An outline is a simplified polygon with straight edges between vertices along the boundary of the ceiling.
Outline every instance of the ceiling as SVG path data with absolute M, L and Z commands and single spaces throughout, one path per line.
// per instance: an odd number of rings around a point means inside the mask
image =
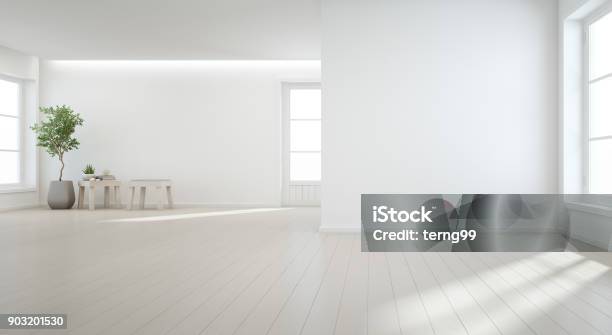
M 271 59 L 280 60 L 297 59 L 304 60 L 320 58 L 320 0 L 67 0 L 0 0 L 0 45 L 47 59 L 159 59 L 167 60 L 186 59 Z

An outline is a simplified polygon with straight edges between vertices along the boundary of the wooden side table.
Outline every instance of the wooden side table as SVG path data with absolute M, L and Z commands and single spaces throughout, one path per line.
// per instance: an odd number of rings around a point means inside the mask
M 89 210 L 95 210 L 95 191 L 96 187 L 104 187 L 104 208 L 112 208 L 112 206 L 119 208 L 121 207 L 121 181 L 117 180 L 98 180 L 88 181 L 82 180 L 78 182 L 79 189 L 78 204 L 77 208 L 84 208 L 84 204 L 85 190 L 88 189 L 88 202 Z
M 164 205 L 163 202 L 164 194 L 165 192 L 168 204 L 168 208 L 173 208 L 172 189 L 172 181 L 168 179 L 138 179 L 136 180 L 131 180 L 128 184 L 130 198 L 127 207 L 129 209 L 133 209 L 136 191 L 136 189 L 140 188 L 139 201 L 139 208 L 144 210 L 145 203 L 146 191 L 147 187 L 155 187 L 158 194 L 157 209 L 163 209 Z

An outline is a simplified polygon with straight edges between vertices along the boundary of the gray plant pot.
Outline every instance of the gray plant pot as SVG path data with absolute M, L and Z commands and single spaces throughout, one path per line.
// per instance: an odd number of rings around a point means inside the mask
M 47 200 L 48 205 L 52 209 L 69 209 L 73 207 L 75 200 L 75 194 L 73 185 L 73 181 L 52 181 L 50 184 Z

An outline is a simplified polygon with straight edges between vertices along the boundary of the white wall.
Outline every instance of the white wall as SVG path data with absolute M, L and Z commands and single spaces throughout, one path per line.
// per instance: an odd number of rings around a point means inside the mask
M 36 57 L 30 56 L 15 50 L 0 46 L 0 73 L 6 75 L 24 79 L 34 79 L 38 78 L 38 60 Z
M 562 20 L 566 18 L 581 5 L 590 0 L 559 0 L 559 18 Z
M 557 40 L 557 2 L 553 0 L 438 0 L 416 1 L 324 0 L 322 11 L 323 136 L 322 230 L 351 230 L 359 228 L 360 193 L 548 193 L 558 191 Z
M 171 178 L 175 183 L 175 202 L 185 204 L 280 205 L 281 158 L 280 97 L 282 80 L 320 79 L 320 63 L 303 61 L 76 61 L 46 61 L 41 63 L 41 106 L 67 104 L 83 116 L 86 125 L 76 133 L 82 145 L 78 151 L 67 153 L 67 178 L 77 180 L 84 165 L 91 162 L 100 174 L 103 169 L 110 169 L 119 179 L 146 178 Z M 41 165 L 44 194 L 49 181 L 57 178 L 60 164 L 44 155 Z
M 38 88 L 39 62 L 37 57 L 30 56 L 14 50 L 0 46 L 0 74 L 24 80 L 24 97 L 25 123 L 30 124 L 36 121 L 36 113 L 38 101 Z M 37 180 L 38 176 L 36 152 L 33 135 L 28 133 L 24 140 L 24 162 L 26 166 L 24 170 L 24 185 L 16 189 L 0 189 L 0 210 L 18 208 L 32 207 L 38 205 L 38 197 Z

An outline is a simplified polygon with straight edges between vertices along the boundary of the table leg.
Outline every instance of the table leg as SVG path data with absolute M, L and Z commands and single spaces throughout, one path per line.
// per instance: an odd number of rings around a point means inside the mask
M 130 199 L 127 206 L 128 208 L 126 209 L 130 210 L 132 209 L 134 205 L 135 193 L 135 188 L 134 186 L 130 186 L 129 189 L 129 193 Z
M 88 207 L 89 205 L 89 210 L 94 210 L 95 208 L 95 187 L 91 186 L 89 189 L 88 199 L 89 201 Z
M 140 204 L 140 209 L 144 209 L 145 205 L 146 187 L 141 187 L 140 190 L 140 200 L 139 198 Z
M 115 207 L 118 208 L 122 208 L 121 199 L 121 190 L 120 186 L 115 186 L 115 199 L 114 197 Z
M 156 187 L 158 195 L 157 208 L 159 210 L 163 209 L 163 192 L 164 194 L 162 187 L 158 186 L 159 187 Z
M 104 186 L 104 208 L 109 208 L 110 198 L 110 187 L 108 186 Z
M 78 203 L 77 208 L 80 209 L 84 208 L 84 204 L 85 188 L 84 186 L 79 186 L 79 188 Z

